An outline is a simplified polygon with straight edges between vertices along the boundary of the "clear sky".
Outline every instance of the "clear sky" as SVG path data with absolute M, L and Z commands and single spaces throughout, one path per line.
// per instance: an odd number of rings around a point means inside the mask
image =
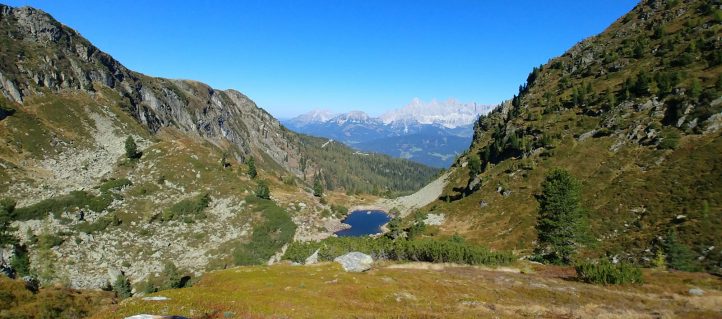
M 222 1 L 165 1 L 159 0 L 109 1 L 0 0 L 12 6 L 30 5 L 45 10 L 63 23 L 75 29 L 101 49 L 107 52 L 131 69 L 154 76 L 200 80 L 220 89 L 234 88 L 244 93 L 277 117 L 285 118 L 318 108 L 336 111 L 362 110 L 374 115 L 406 105 L 416 96 L 424 100 L 455 98 L 465 102 L 495 104 L 512 96 L 532 68 L 563 52 L 578 41 L 602 31 L 636 4 L 634 0 L 538 0 L 516 1 L 448 0 L 343 0 L 311 1 L 296 0 Z

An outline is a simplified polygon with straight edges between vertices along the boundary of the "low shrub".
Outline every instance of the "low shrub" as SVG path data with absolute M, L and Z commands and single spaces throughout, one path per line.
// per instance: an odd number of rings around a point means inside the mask
M 101 192 L 107 192 L 111 190 L 117 190 L 122 188 L 128 186 L 132 185 L 132 182 L 126 178 L 122 178 L 120 179 L 113 179 L 109 180 L 102 184 L 101 184 L 100 188 Z
M 211 200 L 209 194 L 205 193 L 194 197 L 181 200 L 164 211 L 161 217 L 163 221 L 177 220 L 181 220 L 185 222 L 192 222 L 197 219 L 202 219 L 206 217 L 204 211 L 209 205 Z
M 115 216 L 111 217 L 110 216 L 106 216 L 99 219 L 92 223 L 85 221 L 76 225 L 75 228 L 77 230 L 84 233 L 89 234 L 102 231 L 112 224 L 117 223 L 115 220 Z
M 254 211 L 261 213 L 263 221 L 254 226 L 251 240 L 247 243 L 245 243 L 236 248 L 233 254 L 235 264 L 240 265 L 245 265 L 264 264 L 272 256 L 284 245 L 292 240 L 296 227 L 287 211 L 277 206 L 273 201 L 252 196 L 245 197 L 248 205 L 254 207 Z
M 642 274 L 641 269 L 630 264 L 624 263 L 615 264 L 605 260 L 596 263 L 590 262 L 580 264 L 576 266 L 577 278 L 582 281 L 588 283 L 609 285 L 610 284 L 620 284 L 643 283 Z
M 103 194 L 98 197 L 83 191 L 73 191 L 67 195 L 54 198 L 50 198 L 26 207 L 16 208 L 15 212 L 17 220 L 24 221 L 36 219 L 44 219 L 48 213 L 53 213 L 57 218 L 64 212 L 76 208 L 83 208 L 91 210 L 95 212 L 100 212 L 108 208 L 113 199 L 109 194 Z
M 437 263 L 443 263 L 447 262 L 476 265 L 480 264 L 487 265 L 499 265 L 511 263 L 515 259 L 514 255 L 508 252 L 495 252 L 481 246 L 458 241 L 427 239 L 408 240 L 404 239 L 393 239 L 386 237 L 373 238 L 369 237 L 331 237 L 319 242 L 295 242 L 289 245 L 283 258 L 296 262 L 302 262 L 316 250 L 320 248 L 319 253 L 319 259 L 329 261 L 348 252 L 357 251 L 371 255 L 376 259 L 384 259 L 410 261 L 421 261 Z
M 660 149 L 676 149 L 679 143 L 680 135 L 676 130 L 670 130 L 666 132 L 665 133 L 661 141 L 659 142 L 658 147 Z

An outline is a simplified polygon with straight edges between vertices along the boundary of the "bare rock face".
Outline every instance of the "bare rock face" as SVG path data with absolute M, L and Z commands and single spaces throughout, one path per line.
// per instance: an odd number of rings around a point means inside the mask
M 373 258 L 369 255 L 359 252 L 351 252 L 344 255 L 338 257 L 333 260 L 342 265 L 343 269 L 348 272 L 362 272 L 370 269 L 373 264 Z
M 18 57 L 12 61 L 0 61 L 0 94 L 12 101 L 22 104 L 26 97 L 49 91 L 54 93 L 77 91 L 95 94 L 103 87 L 111 89 L 123 100 L 128 112 L 139 122 L 154 133 L 165 127 L 174 127 L 187 134 L 199 136 L 216 145 L 231 143 L 234 157 L 241 160 L 255 151 L 264 153 L 281 166 L 298 175 L 302 174 L 299 163 L 302 156 L 300 148 L 293 146 L 300 144 L 297 136 L 284 129 L 278 121 L 246 96 L 234 90 L 216 90 L 205 84 L 195 81 L 154 78 L 129 70 L 109 55 L 101 51 L 75 31 L 57 21 L 43 11 L 27 7 L 14 8 L 0 4 L 0 36 L 12 42 L 10 54 Z M 41 48 L 52 50 L 52 54 L 28 54 L 22 52 L 42 52 Z

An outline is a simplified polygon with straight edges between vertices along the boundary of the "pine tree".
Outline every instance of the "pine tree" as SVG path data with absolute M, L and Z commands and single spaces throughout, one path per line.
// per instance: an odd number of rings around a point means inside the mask
M 126 157 L 130 159 L 136 159 L 140 158 L 140 154 L 137 149 L 137 146 L 132 136 L 128 136 L 125 142 L 125 145 Z
M 689 247 L 678 240 L 676 231 L 672 229 L 668 233 L 664 243 L 664 252 L 666 255 L 667 266 L 670 268 L 683 271 L 697 271 L 700 266 L 696 263 L 694 252 Z
M 0 200 L 0 247 L 3 247 L 7 245 L 12 245 L 17 243 L 17 239 L 14 235 L 15 228 L 11 224 L 15 216 L 14 212 L 16 204 L 13 200 L 9 199 Z
M 540 209 L 536 228 L 538 235 L 538 246 L 536 250 L 537 255 L 544 261 L 557 264 L 568 264 L 578 245 L 587 235 L 587 228 L 585 212 L 580 205 L 581 195 L 579 182 L 568 172 L 557 168 L 547 175 L 542 185 L 542 193 L 538 200 L 540 205 Z
M 30 275 L 30 268 L 29 253 L 26 245 L 14 245 L 14 254 L 10 262 L 13 269 L 19 277 Z
M 314 178 L 313 191 L 313 195 L 317 197 L 322 197 L 324 191 L 323 186 L 321 180 L 320 174 L 316 173 Z
M 469 173 L 472 178 L 481 173 L 481 160 L 477 154 L 470 154 L 468 160 Z
M 125 275 L 121 273 L 116 279 L 113 285 L 113 290 L 119 298 L 123 299 L 128 298 L 132 296 L 132 289 L 131 285 L 129 281 Z
M 255 161 L 253 157 L 249 157 L 246 163 L 248 167 L 247 172 L 251 179 L 253 179 L 257 176 L 257 172 L 255 164 Z

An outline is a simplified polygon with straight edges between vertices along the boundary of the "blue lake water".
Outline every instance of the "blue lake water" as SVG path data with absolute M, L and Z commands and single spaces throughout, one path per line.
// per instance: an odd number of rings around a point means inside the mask
M 364 210 L 351 212 L 343 222 L 352 226 L 349 228 L 335 233 L 340 237 L 364 236 L 372 234 L 376 234 L 381 232 L 380 227 L 388 222 L 391 218 L 385 212 L 378 210 Z

